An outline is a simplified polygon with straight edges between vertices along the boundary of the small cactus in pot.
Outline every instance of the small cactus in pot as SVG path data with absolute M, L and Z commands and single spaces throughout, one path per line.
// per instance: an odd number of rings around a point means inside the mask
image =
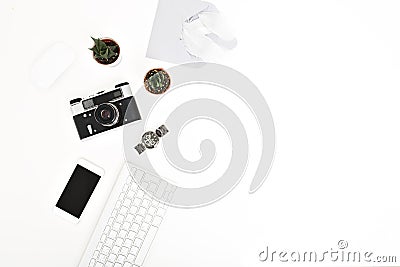
M 144 83 L 145 89 L 151 93 L 156 94 L 161 94 L 165 92 L 169 89 L 171 81 L 171 79 L 169 75 L 164 69 L 160 68 L 156 68 L 147 72 L 145 77 L 144 79 Z
M 120 57 L 120 48 L 118 44 L 112 39 L 108 38 L 95 38 L 91 37 L 94 42 L 94 46 L 92 48 L 88 48 L 93 52 L 93 58 L 100 64 L 105 65 L 109 65 L 115 63 Z

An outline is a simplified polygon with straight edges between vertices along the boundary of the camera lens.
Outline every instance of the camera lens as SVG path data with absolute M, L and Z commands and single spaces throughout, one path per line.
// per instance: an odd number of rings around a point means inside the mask
M 103 109 L 105 110 L 101 110 L 100 115 L 101 119 L 104 120 L 110 120 L 111 116 L 111 112 L 109 110 Z
M 105 103 L 98 106 L 95 111 L 95 118 L 97 122 L 104 126 L 105 126 L 109 127 L 114 125 L 118 122 L 119 116 L 119 112 L 117 108 L 113 104 L 109 103 Z

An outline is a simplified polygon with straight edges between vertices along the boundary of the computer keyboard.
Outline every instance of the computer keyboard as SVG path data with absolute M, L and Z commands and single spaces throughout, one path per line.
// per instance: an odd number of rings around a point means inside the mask
M 155 236 L 166 212 L 166 206 L 151 197 L 140 188 L 130 174 L 126 165 L 124 165 L 107 203 L 80 263 L 79 267 L 88 266 L 92 267 L 105 266 L 114 266 L 118 267 L 137 266 L 142 266 Z M 170 188 L 161 184 L 159 179 L 139 169 L 130 167 L 131 171 L 140 182 L 142 188 L 149 188 L 146 190 L 151 190 L 166 199 L 172 197 L 174 188 Z

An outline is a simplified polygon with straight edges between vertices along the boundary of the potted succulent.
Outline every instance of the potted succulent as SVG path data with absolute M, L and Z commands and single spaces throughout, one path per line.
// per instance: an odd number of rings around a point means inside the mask
M 95 38 L 91 37 L 94 42 L 94 46 L 92 48 L 88 48 L 93 52 L 93 57 L 99 64 L 111 66 L 115 66 L 119 63 L 121 59 L 120 52 L 120 48 L 118 44 L 113 39 L 109 38 Z
M 161 94 L 165 92 L 169 89 L 171 83 L 171 79 L 169 75 L 164 69 L 160 68 L 156 68 L 147 72 L 145 77 L 144 80 L 144 85 L 145 89 L 151 93 L 156 94 Z

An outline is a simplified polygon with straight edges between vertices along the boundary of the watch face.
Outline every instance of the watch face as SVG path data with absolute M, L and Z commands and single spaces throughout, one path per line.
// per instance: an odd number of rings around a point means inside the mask
M 145 132 L 142 137 L 142 142 L 145 146 L 145 147 L 150 149 L 156 147 L 159 141 L 159 139 L 157 135 L 153 132 L 151 131 L 147 131 L 149 132 Z
M 169 88 L 170 84 L 170 77 L 168 73 L 165 70 L 161 69 L 151 69 L 153 70 L 148 71 L 145 77 L 144 81 L 144 85 L 147 91 L 154 94 L 161 94 L 165 92 Z

